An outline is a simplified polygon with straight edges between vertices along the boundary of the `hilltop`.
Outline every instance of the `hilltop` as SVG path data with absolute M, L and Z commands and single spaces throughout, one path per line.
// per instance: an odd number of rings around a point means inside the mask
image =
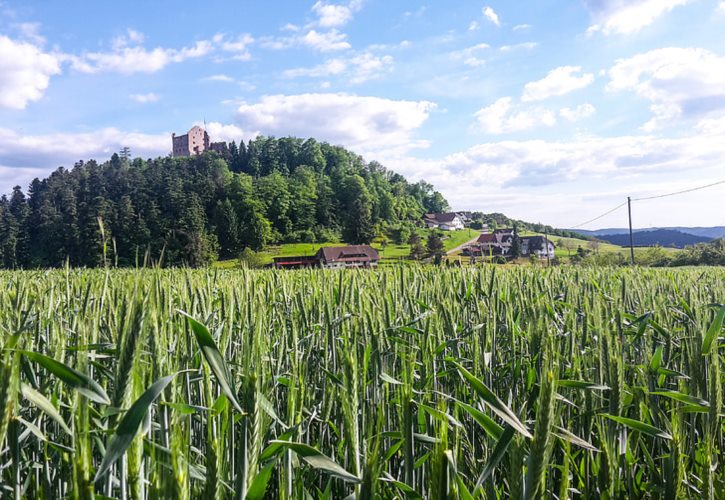
M 259 137 L 247 143 L 230 143 L 228 150 L 185 157 L 128 160 L 115 154 L 107 162 L 79 161 L 71 169 L 59 168 L 44 180 L 34 179 L 26 193 L 17 185 L 10 196 L 0 198 L 0 263 L 5 267 L 60 267 L 67 261 L 73 266 L 99 266 L 110 262 L 124 266 L 163 261 L 163 265 L 203 265 L 219 258 L 236 258 L 245 247 L 257 251 L 270 244 L 327 242 L 340 240 L 350 243 L 369 243 L 376 235 L 419 220 L 423 213 L 446 211 L 449 203 L 428 182 L 409 183 L 405 178 L 342 147 L 310 139 Z

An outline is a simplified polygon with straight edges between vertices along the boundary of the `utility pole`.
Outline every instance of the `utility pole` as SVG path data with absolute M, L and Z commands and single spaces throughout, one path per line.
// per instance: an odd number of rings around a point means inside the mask
M 635 266 L 635 261 L 633 241 L 632 221 L 631 202 L 631 198 L 629 197 L 627 198 L 628 208 L 629 228 L 630 250 L 631 261 L 631 265 Z
M 548 230 L 546 226 L 544 226 L 545 237 L 544 246 L 546 254 L 547 260 L 547 267 L 551 267 L 551 257 L 549 253 L 549 249 Z

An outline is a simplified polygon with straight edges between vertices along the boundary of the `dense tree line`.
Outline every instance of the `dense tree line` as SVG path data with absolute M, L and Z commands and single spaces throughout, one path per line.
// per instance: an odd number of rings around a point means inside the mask
M 226 154 L 207 153 L 190 158 L 122 159 L 115 153 L 107 163 L 79 162 L 71 169 L 59 168 L 44 180 L 34 179 L 26 193 L 17 185 L 11 195 L 0 198 L 0 262 L 4 268 L 62 266 L 66 261 L 75 266 L 99 266 L 111 261 L 123 266 L 162 261 L 166 265 L 202 265 L 216 258 L 237 257 L 245 247 L 257 251 L 269 243 L 330 241 L 340 239 L 350 243 L 366 243 L 395 226 L 419 219 L 423 213 L 447 210 L 447 201 L 426 182 L 408 183 L 405 178 L 338 146 L 334 146 L 311 139 L 259 137 L 247 143 L 232 143 Z
M 591 236 L 584 235 L 571 230 L 555 228 L 551 226 L 540 223 L 532 223 L 520 220 L 512 219 L 501 213 L 493 213 L 471 212 L 469 217 L 474 221 L 471 227 L 478 229 L 484 223 L 488 225 L 490 229 L 501 228 L 510 228 L 516 225 L 520 231 L 529 231 L 556 236 L 586 240 L 593 240 Z

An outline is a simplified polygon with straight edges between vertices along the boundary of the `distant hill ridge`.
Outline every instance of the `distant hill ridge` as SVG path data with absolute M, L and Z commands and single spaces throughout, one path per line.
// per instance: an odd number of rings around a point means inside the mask
M 670 230 L 701 237 L 712 239 L 725 237 L 725 226 L 699 227 L 660 227 L 642 228 L 633 230 L 634 233 L 649 232 L 659 230 Z M 625 234 L 629 232 L 628 228 L 605 228 L 594 230 L 572 230 L 578 233 L 589 236 L 595 236 Z
M 658 245 L 666 247 L 671 247 L 684 248 L 685 246 L 709 242 L 714 238 L 698 236 L 671 229 L 654 229 L 656 230 L 638 231 L 633 233 L 634 246 L 653 246 Z M 630 243 L 628 231 L 624 233 L 614 234 L 604 234 L 596 235 L 597 238 L 619 246 L 628 246 Z

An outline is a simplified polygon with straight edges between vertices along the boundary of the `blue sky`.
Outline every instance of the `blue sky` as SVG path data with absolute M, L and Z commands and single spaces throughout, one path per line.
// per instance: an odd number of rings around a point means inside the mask
M 425 178 L 443 192 L 454 208 L 495 212 L 569 228 L 632 198 L 670 192 L 725 180 L 725 0 L 432 1 L 428 2 L 367 0 L 247 2 L 232 1 L 76 2 L 0 0 L 0 189 L 3 193 L 80 159 L 104 160 L 124 145 L 143 158 L 169 154 L 171 132 L 183 133 L 195 124 L 205 122 L 213 140 L 249 139 L 257 135 L 312 137 L 343 145 L 414 180 Z M 677 225 L 725 225 L 725 184 L 697 192 L 634 205 L 634 226 Z M 585 227 L 626 226 L 626 212 L 622 209 Z

